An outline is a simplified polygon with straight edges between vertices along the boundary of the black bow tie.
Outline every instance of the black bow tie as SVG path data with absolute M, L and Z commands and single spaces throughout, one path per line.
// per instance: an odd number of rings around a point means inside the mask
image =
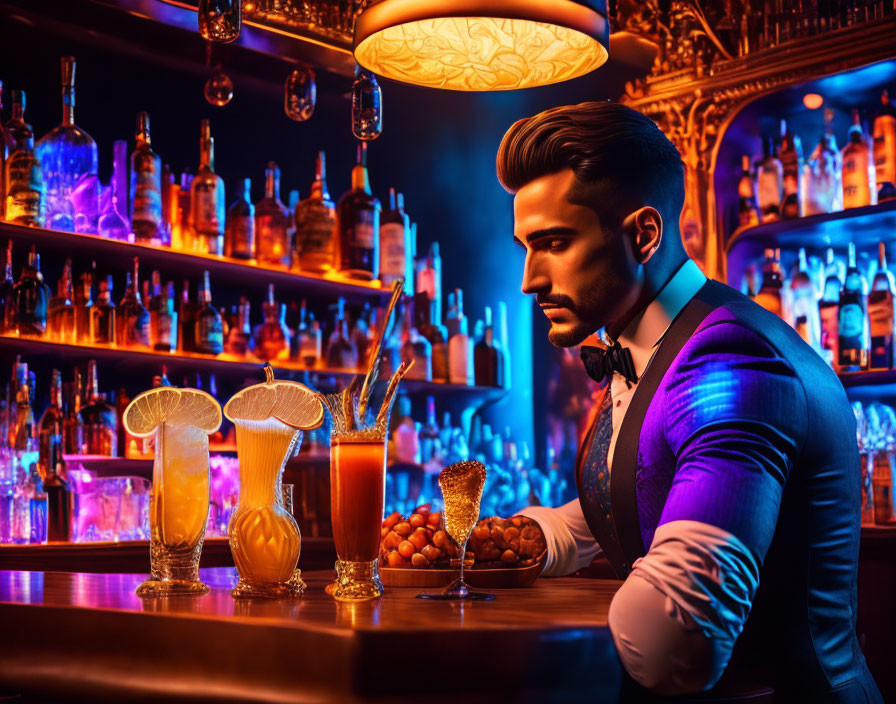
M 638 379 L 634 366 L 630 350 L 617 344 L 604 348 L 590 346 L 581 346 L 581 356 L 586 372 L 594 381 L 601 383 L 606 379 L 610 379 L 615 371 L 623 376 L 627 382 L 636 383 Z

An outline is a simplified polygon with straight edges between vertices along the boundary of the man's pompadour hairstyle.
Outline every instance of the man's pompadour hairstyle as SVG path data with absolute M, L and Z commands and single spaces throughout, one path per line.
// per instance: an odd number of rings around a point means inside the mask
M 507 191 L 515 193 L 528 183 L 540 177 L 571 167 L 578 181 L 571 198 L 574 202 L 592 207 L 606 226 L 617 227 L 625 215 L 646 204 L 656 207 L 665 218 L 677 220 L 684 201 L 684 166 L 678 151 L 652 120 L 632 108 L 609 101 L 594 101 L 552 108 L 514 123 L 505 134 L 498 151 L 496 162 L 498 179 Z

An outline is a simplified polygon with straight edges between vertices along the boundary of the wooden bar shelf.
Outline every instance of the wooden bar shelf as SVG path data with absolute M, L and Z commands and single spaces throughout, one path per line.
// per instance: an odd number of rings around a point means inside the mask
M 52 253 L 83 261 L 95 260 L 102 269 L 115 264 L 124 272 L 132 266 L 133 257 L 138 256 L 145 267 L 164 268 L 165 277 L 180 276 L 199 277 L 205 269 L 209 271 L 213 286 L 227 284 L 265 292 L 268 284 L 273 283 L 278 291 L 300 294 L 328 296 L 343 296 L 355 301 L 390 296 L 392 290 L 382 287 L 378 280 L 368 282 L 350 279 L 335 274 L 324 275 L 307 272 L 296 272 L 280 267 L 189 251 L 175 250 L 171 248 L 112 240 L 93 235 L 65 232 L 0 222 L 0 237 L 13 240 L 19 252 L 34 244 L 40 253 Z

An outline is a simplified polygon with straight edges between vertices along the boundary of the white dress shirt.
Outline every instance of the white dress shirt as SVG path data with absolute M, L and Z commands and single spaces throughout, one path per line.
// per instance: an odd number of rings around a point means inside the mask
M 694 521 L 674 521 L 659 527 L 646 556 L 634 562 L 632 573 L 614 597 L 609 614 L 609 625 L 622 663 L 637 682 L 657 693 L 670 695 L 694 692 L 713 686 L 726 667 L 735 641 L 746 620 L 758 582 L 759 566 L 747 548 L 733 535 L 717 527 Z M 707 280 L 693 261 L 688 260 L 652 301 L 621 333 L 617 342 L 629 348 L 637 375 L 640 379 L 673 320 Z M 536 521 L 545 535 L 548 548 L 544 576 L 564 576 L 588 565 L 600 551 L 584 517 L 578 498 L 560 507 L 528 507 L 519 513 Z M 637 386 L 615 373 L 610 385 L 613 430 L 607 456 L 607 468 L 610 472 L 618 433 Z

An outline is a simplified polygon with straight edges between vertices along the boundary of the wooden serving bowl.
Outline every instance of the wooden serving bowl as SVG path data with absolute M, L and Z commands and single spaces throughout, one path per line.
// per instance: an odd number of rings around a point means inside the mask
M 541 564 L 538 562 L 526 567 L 487 569 L 465 569 L 464 574 L 465 581 L 470 587 L 488 589 L 513 588 L 530 586 L 537 578 L 541 570 Z M 447 586 L 459 576 L 459 569 L 401 568 L 379 567 L 379 575 L 384 586 L 393 587 L 434 588 Z

